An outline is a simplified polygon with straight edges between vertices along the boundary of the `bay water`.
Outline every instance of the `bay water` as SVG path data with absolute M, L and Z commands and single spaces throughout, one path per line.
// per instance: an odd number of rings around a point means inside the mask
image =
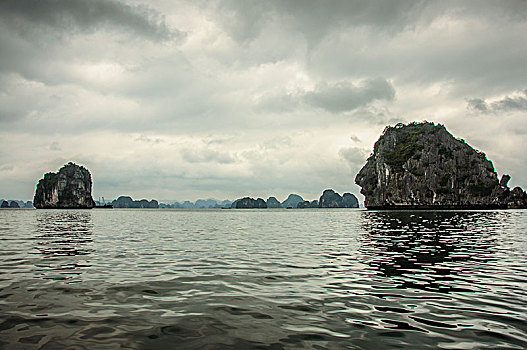
M 195 349 L 250 348 L 293 349 L 300 348 L 323 349 L 441 348 L 447 349 L 500 348 L 527 349 L 527 211 L 370 211 L 357 209 L 253 210 L 171 210 L 167 209 L 19 210 L 0 210 L 0 348 L 13 349 Z

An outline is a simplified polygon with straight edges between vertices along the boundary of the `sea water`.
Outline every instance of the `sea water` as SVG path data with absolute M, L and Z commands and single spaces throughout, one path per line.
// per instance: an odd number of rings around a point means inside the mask
M 499 348 L 527 348 L 527 211 L 370 211 L 355 209 L 258 210 L 173 210 L 96 209 L 90 210 L 0 210 L 0 347 L 8 349 L 139 349 L 302 348 L 323 349 L 442 348 L 446 349 Z

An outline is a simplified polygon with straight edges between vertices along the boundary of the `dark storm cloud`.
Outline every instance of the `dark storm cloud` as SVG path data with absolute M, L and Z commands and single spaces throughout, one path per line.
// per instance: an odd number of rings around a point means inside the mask
M 471 99 L 467 100 L 467 109 L 474 111 L 481 112 L 487 112 L 489 111 L 489 107 L 485 100 L 478 98 L 474 98 L 476 99 Z
M 304 100 L 307 104 L 318 107 L 330 112 L 335 113 L 351 111 L 368 104 L 376 100 L 392 101 L 395 97 L 395 90 L 390 82 L 383 79 L 373 79 L 365 81 L 358 85 L 354 85 L 348 82 L 340 82 L 332 84 L 319 84 L 314 91 L 309 92 L 304 95 Z
M 258 105 L 268 111 L 277 112 L 291 111 L 303 105 L 319 108 L 331 113 L 340 113 L 353 111 L 362 107 L 366 107 L 375 101 L 393 101 L 395 98 L 395 89 L 389 81 L 378 78 L 365 80 L 357 84 L 348 81 L 326 82 L 318 83 L 312 91 L 303 91 L 303 90 L 287 93 L 278 94 L 274 92 L 261 98 Z
M 0 14 L 2 21 L 9 23 L 23 35 L 28 36 L 39 35 L 40 29 L 51 29 L 62 34 L 68 34 L 78 32 L 91 32 L 103 28 L 123 29 L 141 36 L 156 40 L 162 40 L 181 37 L 183 33 L 167 27 L 162 16 L 154 10 L 146 6 L 132 6 L 118 1 L 104 0 L 3 0 L 0 4 Z
M 482 94 L 490 86 L 501 86 L 504 91 L 515 88 L 525 80 L 524 66 L 525 58 L 520 47 L 524 46 L 523 24 L 527 21 L 527 1 L 514 0 L 503 2 L 481 0 L 477 1 L 367 1 L 353 0 L 345 1 L 333 0 L 279 1 L 222 0 L 212 3 L 203 1 L 210 17 L 232 38 L 247 49 L 272 33 L 277 37 L 289 42 L 290 49 L 307 44 L 306 61 L 306 67 L 312 76 L 332 80 L 342 77 L 359 77 L 382 76 L 397 82 L 426 84 L 439 81 L 457 81 L 451 93 L 461 95 L 478 89 Z M 238 55 L 233 61 L 286 60 L 292 57 L 278 49 L 271 48 L 258 55 Z M 277 101 L 279 111 L 281 106 L 288 106 L 288 96 L 285 101 Z M 274 53 L 273 59 L 269 59 L 270 53 Z
M 522 92 L 523 96 L 513 96 L 515 97 L 506 96 L 502 99 L 491 102 L 488 102 L 484 100 L 479 98 L 471 99 L 467 101 L 467 109 L 475 112 L 488 113 L 512 112 L 515 111 L 527 111 L 527 89 Z
M 263 2 L 254 0 L 224 0 L 211 7 L 215 15 L 233 38 L 238 41 L 249 41 L 259 36 L 267 24 L 278 21 L 285 26 L 302 33 L 309 44 L 315 44 L 334 29 L 351 25 L 376 27 L 382 30 L 400 30 L 412 24 L 422 10 L 424 1 L 392 1 L 386 0 L 373 2 L 357 0 L 340 1 L 336 0 L 319 1 L 315 0 L 291 1 L 272 0 Z M 210 6 L 208 2 L 203 3 Z

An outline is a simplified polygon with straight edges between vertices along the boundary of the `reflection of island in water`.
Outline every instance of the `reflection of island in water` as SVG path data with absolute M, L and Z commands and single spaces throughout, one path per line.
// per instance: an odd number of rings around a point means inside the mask
M 429 290 L 446 293 L 456 291 L 467 291 L 454 280 L 469 270 L 499 259 L 495 254 L 496 246 L 495 233 L 499 231 L 506 216 L 511 214 L 506 212 L 484 212 L 416 211 L 412 212 L 398 211 L 389 211 L 385 212 L 364 212 L 364 228 L 367 233 L 361 237 L 361 260 L 371 266 L 376 268 L 381 276 L 390 277 L 389 281 L 397 284 L 395 288 Z
M 35 248 L 43 257 L 36 267 L 44 276 L 44 278 L 57 279 L 65 279 L 72 275 L 77 275 L 81 273 L 81 268 L 90 267 L 85 260 L 87 256 L 93 252 L 92 246 L 93 242 L 92 234 L 93 226 L 91 212 L 78 210 L 80 211 L 41 211 L 37 212 L 35 232 L 35 238 L 36 243 Z

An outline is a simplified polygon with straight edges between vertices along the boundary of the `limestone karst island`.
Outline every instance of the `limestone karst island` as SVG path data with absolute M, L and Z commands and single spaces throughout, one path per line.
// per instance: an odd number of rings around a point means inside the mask
M 398 124 L 393 127 L 388 126 L 375 144 L 373 154 L 368 158 L 367 162 L 357 175 L 355 181 L 361 188 L 361 192 L 365 197 L 365 206 L 369 209 L 486 209 L 527 208 L 527 194 L 519 186 L 511 190 L 507 186 L 510 176 L 504 174 L 499 182 L 492 162 L 486 158 L 485 154 L 474 149 L 463 140 L 454 138 L 443 125 L 426 122 L 422 123 Z
M 512 190 L 507 186 L 510 176 L 505 174 L 499 181 L 493 164 L 484 153 L 474 149 L 463 140 L 453 137 L 443 125 L 426 122 L 418 123 L 414 122 L 406 125 L 401 123 L 393 127 L 387 126 L 375 145 L 373 152 L 364 166 L 356 176 L 355 181 L 361 188 L 361 192 L 365 197 L 365 208 L 370 209 L 496 209 L 527 208 L 527 194 L 522 188 L 516 187 Z M 92 197 L 92 180 L 90 172 L 85 168 L 71 162 L 64 166 L 56 173 L 49 172 L 38 182 L 34 199 L 34 206 L 38 209 L 66 208 L 87 209 L 95 207 L 95 203 Z M 324 191 L 319 200 L 305 201 L 302 197 L 292 194 L 281 204 L 274 196 L 267 199 L 245 197 L 229 203 L 228 208 L 245 209 L 286 208 L 355 208 L 359 206 L 357 198 L 351 193 L 339 194 L 329 189 Z M 157 201 L 133 201 L 131 197 L 121 196 L 114 203 L 114 207 L 129 208 L 159 208 Z
M 55 209 L 59 208 L 70 209 L 88 209 L 96 206 L 91 194 L 92 190 L 92 181 L 90 172 L 85 168 L 70 162 L 64 166 L 56 173 L 50 172 L 45 174 L 43 178 L 38 182 L 33 202 L 36 209 Z

